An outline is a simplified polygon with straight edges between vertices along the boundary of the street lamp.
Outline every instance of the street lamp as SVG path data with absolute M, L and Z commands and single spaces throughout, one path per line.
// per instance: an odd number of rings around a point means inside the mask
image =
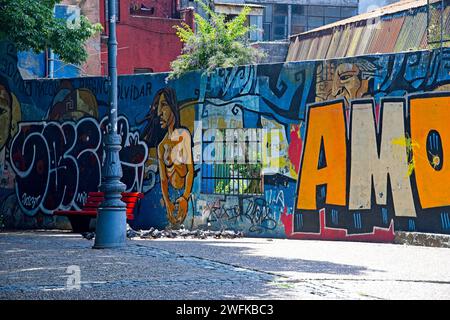
M 110 107 L 108 117 L 109 122 L 103 139 L 106 158 L 102 168 L 102 177 L 100 189 L 104 194 L 104 200 L 99 207 L 97 217 L 95 242 L 93 248 L 95 249 L 112 248 L 124 246 L 126 242 L 126 207 L 125 203 L 121 201 L 121 193 L 125 191 L 126 187 L 120 180 L 122 176 L 122 170 L 119 156 L 119 152 L 121 148 L 121 138 L 117 131 L 117 111 L 118 105 L 117 96 L 117 51 L 116 28 L 116 0 L 108 0 L 109 37 L 108 42 L 108 72 L 110 88 L 109 89 L 109 103 Z

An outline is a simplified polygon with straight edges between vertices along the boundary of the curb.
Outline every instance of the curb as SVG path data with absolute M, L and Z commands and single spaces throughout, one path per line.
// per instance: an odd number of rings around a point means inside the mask
M 450 248 L 450 235 L 442 234 L 420 233 L 416 232 L 412 232 L 396 231 L 394 241 L 395 244 L 402 244 L 420 246 L 433 247 Z

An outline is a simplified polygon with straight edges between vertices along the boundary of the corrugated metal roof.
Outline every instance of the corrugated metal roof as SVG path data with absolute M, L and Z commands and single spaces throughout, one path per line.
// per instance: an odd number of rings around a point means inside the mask
M 362 55 L 366 53 L 366 50 L 370 43 L 373 37 L 377 30 L 374 28 L 369 27 L 369 28 L 366 26 L 359 40 L 355 51 L 355 55 Z
M 369 49 L 367 53 L 388 53 L 392 52 L 395 46 L 396 42 L 404 21 L 405 17 L 400 17 L 396 18 L 392 18 L 383 20 L 380 23 L 380 27 L 378 31 L 376 36 L 372 41 Z
M 357 26 L 359 27 L 354 27 L 353 36 L 352 41 L 351 41 L 347 50 L 347 56 L 353 56 L 356 54 L 356 50 L 362 34 L 364 29 L 362 26 Z
M 403 51 L 406 46 L 406 44 L 407 38 L 413 23 L 413 19 L 414 17 L 410 15 L 406 17 L 402 28 L 397 39 L 396 43 L 394 47 L 394 51 L 399 52 L 399 51 Z
M 342 31 L 342 33 L 339 45 L 337 50 L 335 54 L 335 57 L 345 57 L 347 51 L 349 46 L 350 40 L 350 38 L 352 34 L 352 29 L 350 26 L 346 26 Z
M 413 50 L 425 49 L 429 47 L 427 41 L 427 12 L 426 1 L 421 0 L 413 1 L 406 0 L 398 4 L 376 10 L 377 14 L 366 14 L 322 27 L 299 35 L 291 40 L 291 46 L 300 48 L 297 52 L 293 51 L 289 56 L 287 61 L 327 59 L 368 54 L 398 52 Z M 445 1 L 444 19 L 445 23 L 444 36 L 450 38 L 450 1 Z M 371 17 L 365 20 L 360 17 Z
M 342 33 L 340 30 L 334 30 L 328 50 L 326 56 L 327 59 L 334 58 L 339 46 L 340 40 Z
M 300 44 L 299 38 L 296 38 L 294 44 L 291 43 L 289 47 L 287 56 L 286 61 L 295 61 L 295 59 L 297 56 Z
M 310 45 L 310 50 L 309 50 L 307 55 L 306 56 L 306 60 L 315 59 L 315 58 L 317 55 L 318 47 L 320 39 L 321 38 L 313 38 L 313 39 Z
M 317 58 L 315 59 L 325 59 L 329 47 L 331 40 L 332 36 L 331 34 L 327 34 L 320 37 L 320 42 L 317 54 Z M 313 57 L 310 57 L 308 58 L 313 59 Z
M 296 56 L 298 60 L 304 60 L 304 56 L 305 56 L 304 52 L 306 49 L 305 47 L 310 44 L 309 43 L 310 41 L 310 39 L 308 39 L 304 41 L 300 41 L 299 43 L 299 47 Z
M 393 14 L 399 12 L 416 8 L 427 5 L 427 0 L 403 0 L 387 6 L 382 7 L 370 12 L 361 14 L 350 18 L 338 21 L 334 23 L 323 26 L 297 35 L 293 35 L 290 37 L 295 37 L 299 35 L 306 35 L 311 33 L 315 33 L 319 31 L 325 30 L 348 24 L 380 17 L 386 15 Z
M 383 37 L 385 31 L 384 30 L 386 26 L 384 22 L 383 21 L 379 21 L 372 27 L 376 29 L 375 30 L 372 38 L 370 42 L 367 47 L 366 52 L 369 53 L 376 53 L 377 45 L 381 40 Z
M 421 41 L 424 35 L 426 35 L 427 31 L 427 12 L 425 11 L 420 13 L 419 13 L 414 21 L 413 31 L 411 34 L 411 38 L 412 48 L 419 48 L 421 44 Z
M 393 52 L 396 43 L 396 39 L 397 39 L 403 27 L 405 16 L 395 18 L 391 19 L 388 25 L 388 29 L 386 31 L 386 37 L 385 39 L 387 40 L 384 47 L 385 51 L 380 52 L 387 53 Z
M 298 55 L 299 59 L 301 60 L 305 60 L 307 59 L 307 55 L 309 51 L 311 42 L 312 42 L 312 38 L 310 38 L 303 41 L 301 41 L 300 45 L 300 49 Z
M 423 36 L 424 32 L 426 32 L 427 20 L 427 12 L 419 12 L 414 15 L 407 15 L 402 28 L 397 39 L 394 49 L 395 52 L 398 52 L 412 50 L 418 50 L 420 46 Z
M 424 49 L 427 48 L 428 41 L 426 40 L 428 39 L 427 32 L 425 31 L 422 37 L 422 39 L 420 43 L 420 49 Z

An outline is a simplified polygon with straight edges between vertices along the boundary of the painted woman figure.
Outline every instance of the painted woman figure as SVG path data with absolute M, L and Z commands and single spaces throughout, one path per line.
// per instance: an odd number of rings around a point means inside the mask
M 142 138 L 147 141 L 150 145 L 157 144 L 157 152 L 159 169 L 161 181 L 161 188 L 168 219 L 172 225 L 180 225 L 185 219 L 188 212 L 188 203 L 192 189 L 194 174 L 194 170 L 192 152 L 192 140 L 190 131 L 180 126 L 180 115 L 174 89 L 168 87 L 162 89 L 157 92 L 152 104 L 149 114 L 146 118 L 148 125 L 144 128 Z M 155 130 L 154 124 L 159 118 L 159 126 L 161 130 Z
M 6 79 L 0 76 L 0 188 L 13 189 L 14 183 L 15 175 L 9 161 L 9 144 L 18 131 L 18 124 L 21 120 L 21 113 L 20 104 L 14 93 L 10 91 Z
M 6 86 L 0 83 L 0 151 L 5 146 L 10 137 L 12 118 L 12 98 L 10 93 Z

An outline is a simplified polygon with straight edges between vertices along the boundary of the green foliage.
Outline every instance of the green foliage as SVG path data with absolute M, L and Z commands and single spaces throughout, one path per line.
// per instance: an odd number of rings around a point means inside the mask
M 171 65 L 173 72 L 169 75 L 169 79 L 177 78 L 186 73 L 193 70 L 202 69 L 210 72 L 216 68 L 221 67 L 225 68 L 240 65 L 253 64 L 258 62 L 264 55 L 261 51 L 250 46 L 248 42 L 247 36 L 249 32 L 255 29 L 246 25 L 247 17 L 251 8 L 245 7 L 239 15 L 230 21 L 225 21 L 225 15 L 215 13 L 205 4 L 204 0 L 196 0 L 210 18 L 206 19 L 195 13 L 195 20 L 197 24 L 197 32 L 194 32 L 186 23 L 181 26 L 174 26 L 177 30 L 177 35 L 184 44 L 182 53 Z
M 239 194 L 243 195 L 254 194 L 262 194 L 261 183 L 261 174 L 262 166 L 260 162 L 256 164 L 216 164 L 214 168 L 215 184 L 214 189 L 214 193 L 221 194 Z
M 53 13 L 53 7 L 62 0 L 0 0 L 0 40 L 5 40 L 13 42 L 19 51 L 23 51 L 32 50 L 38 53 L 50 47 L 64 61 L 67 63 L 79 64 L 87 60 L 88 55 L 84 46 L 86 40 L 103 29 L 100 24 L 91 24 L 86 17 L 81 16 L 80 20 L 73 24 L 68 24 L 65 20 L 54 18 Z
M 441 7 L 441 2 L 437 2 L 430 5 L 429 8 L 429 17 L 427 45 L 427 49 L 436 49 L 441 47 L 441 40 L 443 47 L 450 47 L 450 35 L 445 30 L 445 14 Z M 443 21 L 441 21 L 441 16 L 444 15 Z

